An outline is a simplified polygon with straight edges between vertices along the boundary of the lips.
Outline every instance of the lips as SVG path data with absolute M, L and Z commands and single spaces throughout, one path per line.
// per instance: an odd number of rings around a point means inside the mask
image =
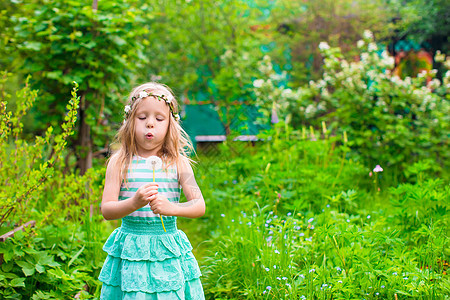
M 148 133 L 144 136 L 148 139 L 152 139 L 154 137 L 153 134 L 149 133 Z

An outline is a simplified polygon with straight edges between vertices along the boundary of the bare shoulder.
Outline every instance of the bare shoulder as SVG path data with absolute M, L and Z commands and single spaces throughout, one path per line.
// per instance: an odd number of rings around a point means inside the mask
M 194 174 L 193 169 L 190 162 L 188 158 L 184 157 L 181 157 L 177 163 L 177 168 L 180 182 L 184 182 L 188 179 L 193 178 Z
M 117 153 L 115 154 L 113 154 L 108 161 L 106 173 L 106 178 L 109 179 L 113 179 L 119 181 L 120 181 L 120 177 L 121 169 Z

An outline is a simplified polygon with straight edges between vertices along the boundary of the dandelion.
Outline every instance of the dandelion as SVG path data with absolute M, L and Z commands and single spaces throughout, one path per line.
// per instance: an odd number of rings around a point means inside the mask
M 397 272 L 393 272 L 393 275 L 397 276 L 398 275 Z
M 293 213 L 289 212 L 288 211 L 287 216 L 291 216 L 292 214 Z
M 313 269 L 309 270 L 309 274 L 310 273 L 316 272 L 315 271 L 314 267 Z
M 277 254 L 280 254 L 279 250 L 277 250 L 273 251 Z
M 276 277 L 276 279 L 281 281 L 281 278 L 280 277 Z
M 368 214 L 367 219 L 370 219 L 372 217 L 369 215 Z
M 305 235 L 305 234 L 303 232 L 298 235 L 301 237 Z
M 340 279 L 338 282 L 338 283 L 342 284 L 343 283 Z
M 308 238 L 305 238 L 306 241 L 312 242 L 312 237 Z
M 310 218 L 308 221 L 308 223 L 310 223 L 314 221 L 314 218 Z
M 285 284 L 285 285 L 290 288 L 292 286 L 288 283 Z
M 404 280 L 408 280 L 408 277 L 404 276 L 406 277 L 403 277 Z
M 235 222 L 234 218 L 233 220 L 232 218 L 231 222 Z
M 326 207 L 329 208 L 330 208 L 330 204 L 327 204 Z
M 377 173 L 379 172 L 383 172 L 383 170 L 381 166 L 380 165 L 376 165 L 376 167 L 372 170 Z
M 359 40 L 357 43 L 357 46 L 358 48 L 362 48 L 364 46 L 365 42 L 363 40 Z
M 386 286 L 382 285 L 381 288 L 384 289 L 385 287 Z
M 225 214 L 221 214 L 221 217 L 225 217 Z
M 273 268 L 276 269 L 277 267 L 278 266 L 274 265 Z
M 287 280 L 287 277 L 282 277 L 283 280 Z
M 340 272 L 341 271 L 342 271 L 340 267 L 338 266 L 337 265 L 336 270 Z
M 248 222 L 247 225 L 249 226 L 253 223 L 250 222 Z
M 269 272 L 270 270 L 271 269 L 267 267 L 266 266 L 265 271 Z

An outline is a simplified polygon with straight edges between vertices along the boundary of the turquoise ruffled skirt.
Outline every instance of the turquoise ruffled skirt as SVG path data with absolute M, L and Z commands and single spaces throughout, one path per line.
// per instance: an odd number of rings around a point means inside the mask
M 122 221 L 122 226 L 118 228 L 110 235 L 103 248 L 108 255 L 100 274 L 99 279 L 103 284 L 100 299 L 117 300 L 121 299 L 132 300 L 140 299 L 144 300 L 157 299 L 163 300 L 180 299 L 204 299 L 203 289 L 199 278 L 201 274 L 196 260 L 191 251 L 192 247 L 184 232 L 176 228 L 176 218 L 164 218 L 164 224 L 167 232 L 164 232 L 159 217 L 148 220 L 140 218 L 125 217 Z

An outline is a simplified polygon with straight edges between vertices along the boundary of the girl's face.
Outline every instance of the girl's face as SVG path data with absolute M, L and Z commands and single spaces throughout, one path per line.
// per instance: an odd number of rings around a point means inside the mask
M 136 108 L 135 121 L 134 119 L 135 129 L 135 139 L 138 155 L 145 158 L 153 155 L 157 155 L 158 151 L 161 150 L 165 140 L 169 125 L 170 111 L 166 103 L 153 97 L 146 97 L 148 98 L 143 98 Z

